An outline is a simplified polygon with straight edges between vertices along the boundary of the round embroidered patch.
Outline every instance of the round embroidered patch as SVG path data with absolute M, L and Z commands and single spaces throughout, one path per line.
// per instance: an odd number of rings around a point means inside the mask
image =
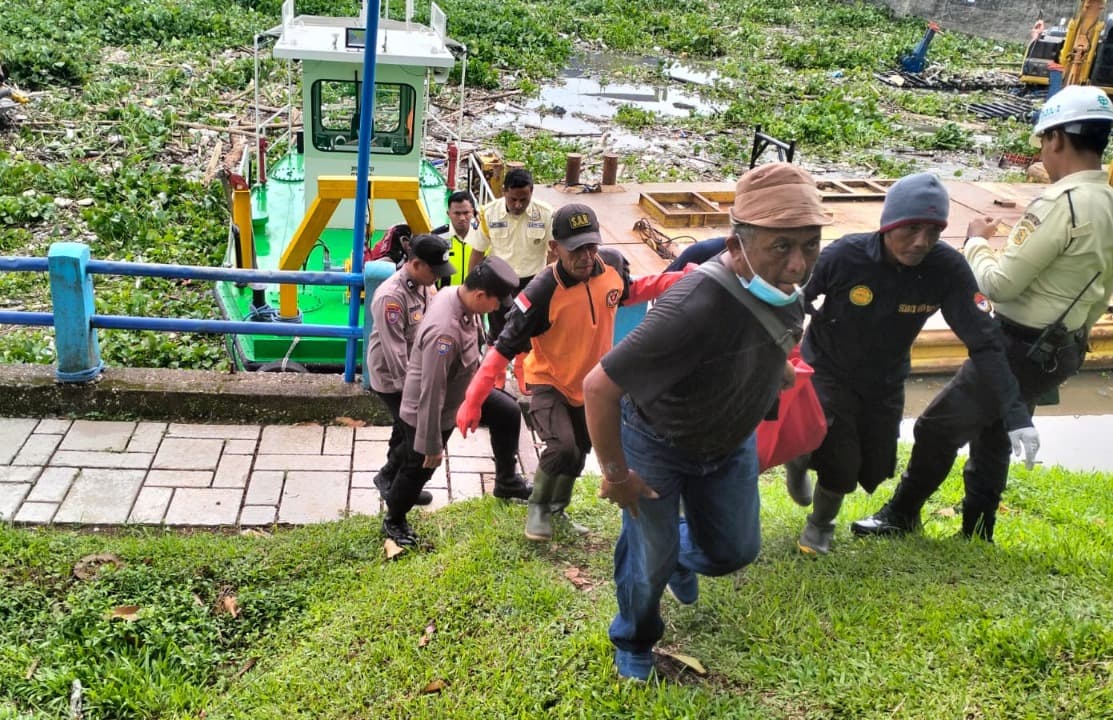
M 988 298 L 980 292 L 976 292 L 973 297 L 976 307 L 983 312 L 988 313 L 991 309 L 991 304 Z
M 385 318 L 388 324 L 396 324 L 403 318 L 403 309 L 400 303 L 391 301 L 386 303 L 384 308 Z
M 616 289 L 609 291 L 606 297 L 606 306 L 610 308 L 615 307 L 618 305 L 621 296 L 621 292 Z
M 859 285 L 852 288 L 849 293 L 849 299 L 851 303 L 857 306 L 868 306 L 872 301 L 874 296 L 872 290 L 867 286 L 863 285 Z
M 1019 246 L 1023 244 L 1028 238 L 1035 228 L 1028 219 L 1024 219 L 1016 226 L 1012 234 L 1011 240 L 1014 245 Z

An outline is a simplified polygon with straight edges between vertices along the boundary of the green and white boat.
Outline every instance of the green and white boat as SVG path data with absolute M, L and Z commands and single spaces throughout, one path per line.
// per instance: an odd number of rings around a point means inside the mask
M 256 37 L 256 136 L 226 178 L 232 209 L 232 228 L 225 266 L 274 270 L 337 271 L 351 268 L 363 66 L 367 42 L 366 3 L 361 18 L 296 15 L 292 0 L 283 4 L 281 25 Z M 406 20 L 379 19 L 374 45 L 375 63 L 367 247 L 374 246 L 389 227 L 405 222 L 416 235 L 447 223 L 446 200 L 449 189 L 444 175 L 423 154 L 429 93 L 433 83 L 446 81 L 456 61 L 453 42 L 445 34 L 446 16 L 435 3 L 431 5 L 429 26 L 414 22 L 412 0 L 406 3 Z M 223 281 L 215 288 L 218 301 L 227 319 L 322 325 L 348 325 L 350 290 L 347 286 L 309 285 L 251 286 Z M 337 370 L 344 365 L 345 339 L 241 334 L 234 339 L 233 362 L 242 369 L 281 369 Z M 259 48 L 273 42 L 273 57 L 287 61 L 289 106 L 264 118 L 259 101 Z M 271 165 L 265 151 L 268 129 L 277 146 L 289 149 Z M 297 84 L 291 80 L 300 75 L 301 104 L 297 106 Z

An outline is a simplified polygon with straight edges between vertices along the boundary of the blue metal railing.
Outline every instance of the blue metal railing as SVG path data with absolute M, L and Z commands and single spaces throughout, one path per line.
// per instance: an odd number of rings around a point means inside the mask
M 87 246 L 79 243 L 57 243 L 51 246 L 48 257 L 0 257 L 0 272 L 49 272 L 54 312 L 0 311 L 0 324 L 55 327 L 57 361 L 56 376 L 60 382 L 85 382 L 95 379 L 103 369 L 95 329 L 151 330 L 155 331 L 342 338 L 351 346 L 362 337 L 365 344 L 370 328 L 369 304 L 375 288 L 395 270 L 392 264 L 379 262 L 368 263 L 360 273 L 256 270 L 91 260 Z M 358 290 L 366 288 L 364 295 L 366 323 L 360 327 L 358 311 L 347 326 L 177 318 L 161 318 L 94 314 L 92 276 L 96 274 L 255 283 L 346 286 L 353 289 L 353 297 L 358 298 Z M 355 374 L 355 352 L 347 352 L 345 360 L 345 382 L 352 382 Z

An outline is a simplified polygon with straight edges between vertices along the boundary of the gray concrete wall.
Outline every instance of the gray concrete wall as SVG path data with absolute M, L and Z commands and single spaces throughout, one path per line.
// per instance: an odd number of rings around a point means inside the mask
M 1051 26 L 1063 17 L 1069 18 L 1077 10 L 1078 0 L 872 0 L 873 4 L 890 7 L 898 17 L 914 16 L 939 23 L 943 30 L 953 30 L 989 38 L 1027 42 L 1030 30 L 1042 9 L 1046 25 Z
M 259 424 L 310 422 L 329 422 L 340 416 L 364 420 L 372 424 L 391 424 L 389 412 L 377 395 L 363 390 L 359 383 L 345 384 L 339 375 L 282 373 L 224 373 L 188 370 L 107 368 L 97 382 L 66 385 L 55 383 L 52 365 L 0 365 L 0 417 L 87 417 L 99 419 L 140 419 L 179 422 L 229 422 Z

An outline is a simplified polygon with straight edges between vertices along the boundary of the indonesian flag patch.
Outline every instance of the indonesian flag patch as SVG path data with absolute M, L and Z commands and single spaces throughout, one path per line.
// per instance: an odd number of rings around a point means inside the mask
M 529 299 L 524 292 L 518 294 L 514 301 L 514 304 L 522 314 L 526 314 L 532 305 Z

